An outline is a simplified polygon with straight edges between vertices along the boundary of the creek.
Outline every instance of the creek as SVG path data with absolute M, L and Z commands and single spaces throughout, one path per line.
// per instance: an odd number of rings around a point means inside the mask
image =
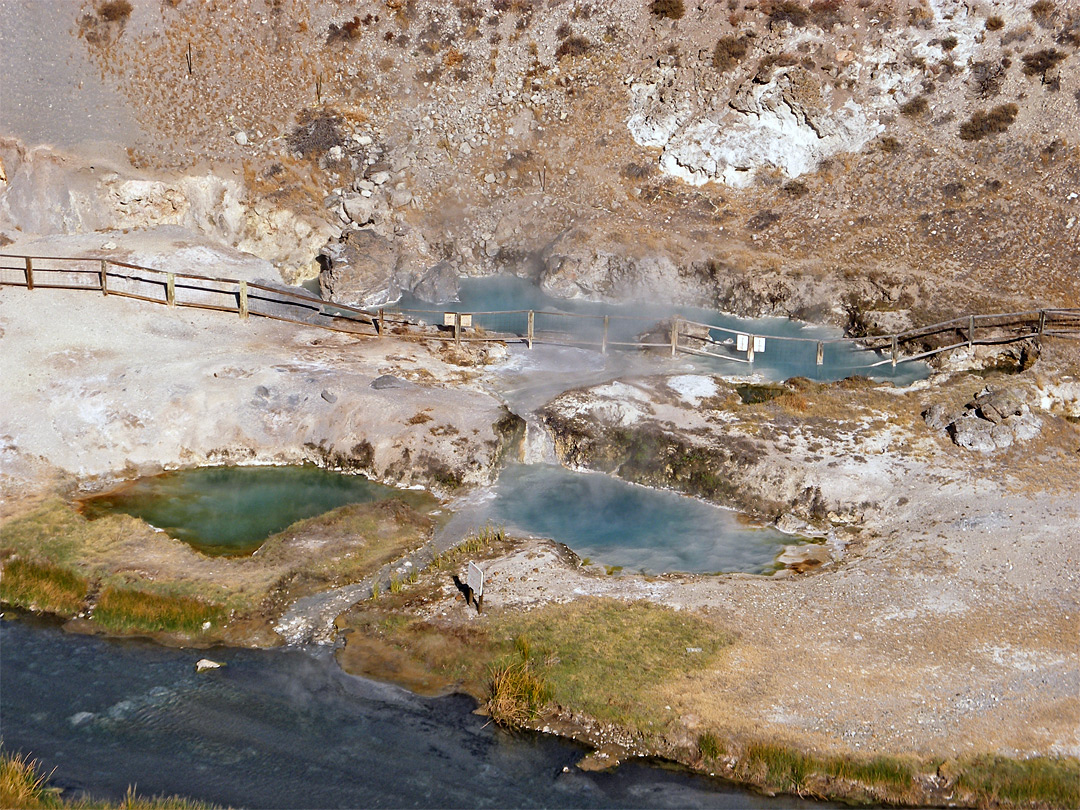
M 198 675 L 194 665 L 207 651 L 171 649 L 140 641 L 120 641 L 68 634 L 44 620 L 8 616 L 0 624 L 2 690 L 0 704 L 6 750 L 31 754 L 69 797 L 85 792 L 118 802 L 133 783 L 142 795 L 179 794 L 227 806 L 268 808 L 343 807 L 815 808 L 826 806 L 789 797 L 765 798 L 718 780 L 644 762 L 628 762 L 611 773 L 584 773 L 573 766 L 588 751 L 572 742 L 534 733 L 508 734 L 474 713 L 475 702 L 461 695 L 425 699 L 394 686 L 344 674 L 327 650 L 210 650 L 209 655 L 226 667 Z

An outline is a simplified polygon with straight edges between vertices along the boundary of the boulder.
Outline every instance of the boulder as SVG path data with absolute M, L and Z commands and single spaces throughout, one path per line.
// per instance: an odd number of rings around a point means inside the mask
M 958 418 L 959 414 L 940 403 L 936 403 L 925 410 L 922 415 L 927 426 L 934 430 L 945 430 Z
M 450 262 L 444 260 L 427 269 L 412 287 L 412 294 L 425 301 L 438 304 L 457 300 L 459 287 L 458 274 Z
M 319 276 L 320 290 L 324 300 L 356 306 L 367 307 L 389 303 L 397 299 L 400 293 L 395 280 L 398 258 L 397 247 L 389 240 L 376 234 L 371 228 L 346 233 L 339 241 L 325 245 L 319 253 L 322 269 Z
M 225 665 L 207 658 L 203 658 L 196 662 L 196 672 L 203 672 L 221 668 Z
M 995 423 L 999 423 L 1008 417 L 1015 415 L 1019 415 L 1024 404 L 1023 393 L 1010 389 L 1000 390 L 987 387 L 977 395 L 969 406 L 974 408 L 981 417 Z
M 994 424 L 979 417 L 973 412 L 969 411 L 958 418 L 949 426 L 949 432 L 955 444 L 964 448 L 981 452 L 990 452 L 996 449 L 996 445 L 991 433 Z

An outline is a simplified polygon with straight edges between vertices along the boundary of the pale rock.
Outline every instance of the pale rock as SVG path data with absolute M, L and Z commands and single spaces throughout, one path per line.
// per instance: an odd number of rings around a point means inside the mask
M 242 129 L 234 134 L 233 138 L 236 143 L 241 146 L 247 145 L 249 141 L 247 134 Z
M 218 669 L 223 667 L 225 665 L 207 658 L 203 658 L 196 662 L 195 668 L 197 672 L 204 672 Z
M 373 229 L 366 228 L 345 234 L 340 241 L 326 245 L 320 251 L 323 261 L 323 269 L 319 275 L 320 291 L 324 300 L 362 307 L 382 305 L 397 300 L 400 293 L 394 277 L 398 262 L 398 250 L 394 243 L 376 233 Z
M 388 182 L 391 178 L 390 172 L 384 171 L 380 171 L 371 175 L 370 178 L 371 182 L 376 186 L 380 186 Z
M 407 189 L 398 187 L 391 191 L 389 201 L 390 205 L 395 208 L 400 208 L 409 204 L 413 199 L 412 193 Z

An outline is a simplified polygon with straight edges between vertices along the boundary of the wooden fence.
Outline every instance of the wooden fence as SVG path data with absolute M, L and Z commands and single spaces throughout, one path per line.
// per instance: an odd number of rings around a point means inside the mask
M 817 366 L 824 365 L 828 352 L 866 350 L 868 362 L 847 366 L 856 371 L 924 359 L 942 352 L 979 345 L 996 345 L 1043 337 L 1080 338 L 1080 309 L 1045 309 L 987 315 L 971 315 L 894 334 L 816 340 L 809 338 L 760 335 L 678 317 L 662 320 L 643 316 L 593 315 L 547 310 L 511 310 L 467 313 L 382 307 L 376 311 L 332 302 L 286 287 L 186 273 L 168 272 L 110 259 L 82 257 L 44 257 L 0 253 L 0 286 L 91 291 L 173 307 L 186 307 L 234 313 L 244 319 L 255 316 L 364 337 L 381 337 L 388 334 L 404 339 L 453 341 L 454 343 L 522 341 L 531 348 L 537 343 L 594 348 L 605 353 L 612 348 L 635 348 L 690 355 L 752 365 L 767 345 L 782 345 L 787 353 L 813 357 Z

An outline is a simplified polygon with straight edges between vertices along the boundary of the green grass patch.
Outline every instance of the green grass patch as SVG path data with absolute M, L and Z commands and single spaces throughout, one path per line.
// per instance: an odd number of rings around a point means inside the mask
M 221 606 L 209 604 L 187 596 L 174 596 L 129 589 L 109 587 L 103 591 L 93 612 L 92 619 L 103 628 L 116 632 L 176 632 L 192 634 L 200 632 L 205 622 L 220 624 L 225 616 Z
M 699 735 L 697 744 L 699 752 L 704 759 L 709 760 L 714 760 L 720 757 L 724 752 L 722 744 L 718 736 L 709 730 Z
M 981 806 L 986 804 L 1019 806 L 1032 804 L 1059 808 L 1080 808 L 1080 759 L 1061 757 L 1037 757 L 1021 760 L 992 756 L 983 756 L 958 762 L 957 788 L 975 793 Z
M 550 686 L 552 698 L 562 705 L 587 712 L 594 717 L 646 730 L 648 724 L 668 721 L 662 702 L 655 694 L 657 689 L 708 665 L 715 652 L 730 642 L 730 637 L 702 618 L 644 602 L 627 603 L 603 599 L 586 599 L 563 605 L 551 605 L 527 613 L 502 615 L 494 619 L 493 636 L 528 639 L 529 659 L 534 674 Z M 702 652 L 687 652 L 688 647 Z
M 821 756 L 799 750 L 782 743 L 754 743 L 747 746 L 744 752 L 740 769 L 744 776 L 773 790 L 795 792 L 803 791 L 814 777 L 827 777 L 856 783 L 883 791 L 891 801 L 906 802 L 916 800 L 918 763 L 910 758 L 883 756 L 869 757 Z
M 15 557 L 5 562 L 0 583 L 0 601 L 25 609 L 55 614 L 70 619 L 80 611 L 89 588 L 88 581 L 74 572 L 53 564 L 35 562 Z

